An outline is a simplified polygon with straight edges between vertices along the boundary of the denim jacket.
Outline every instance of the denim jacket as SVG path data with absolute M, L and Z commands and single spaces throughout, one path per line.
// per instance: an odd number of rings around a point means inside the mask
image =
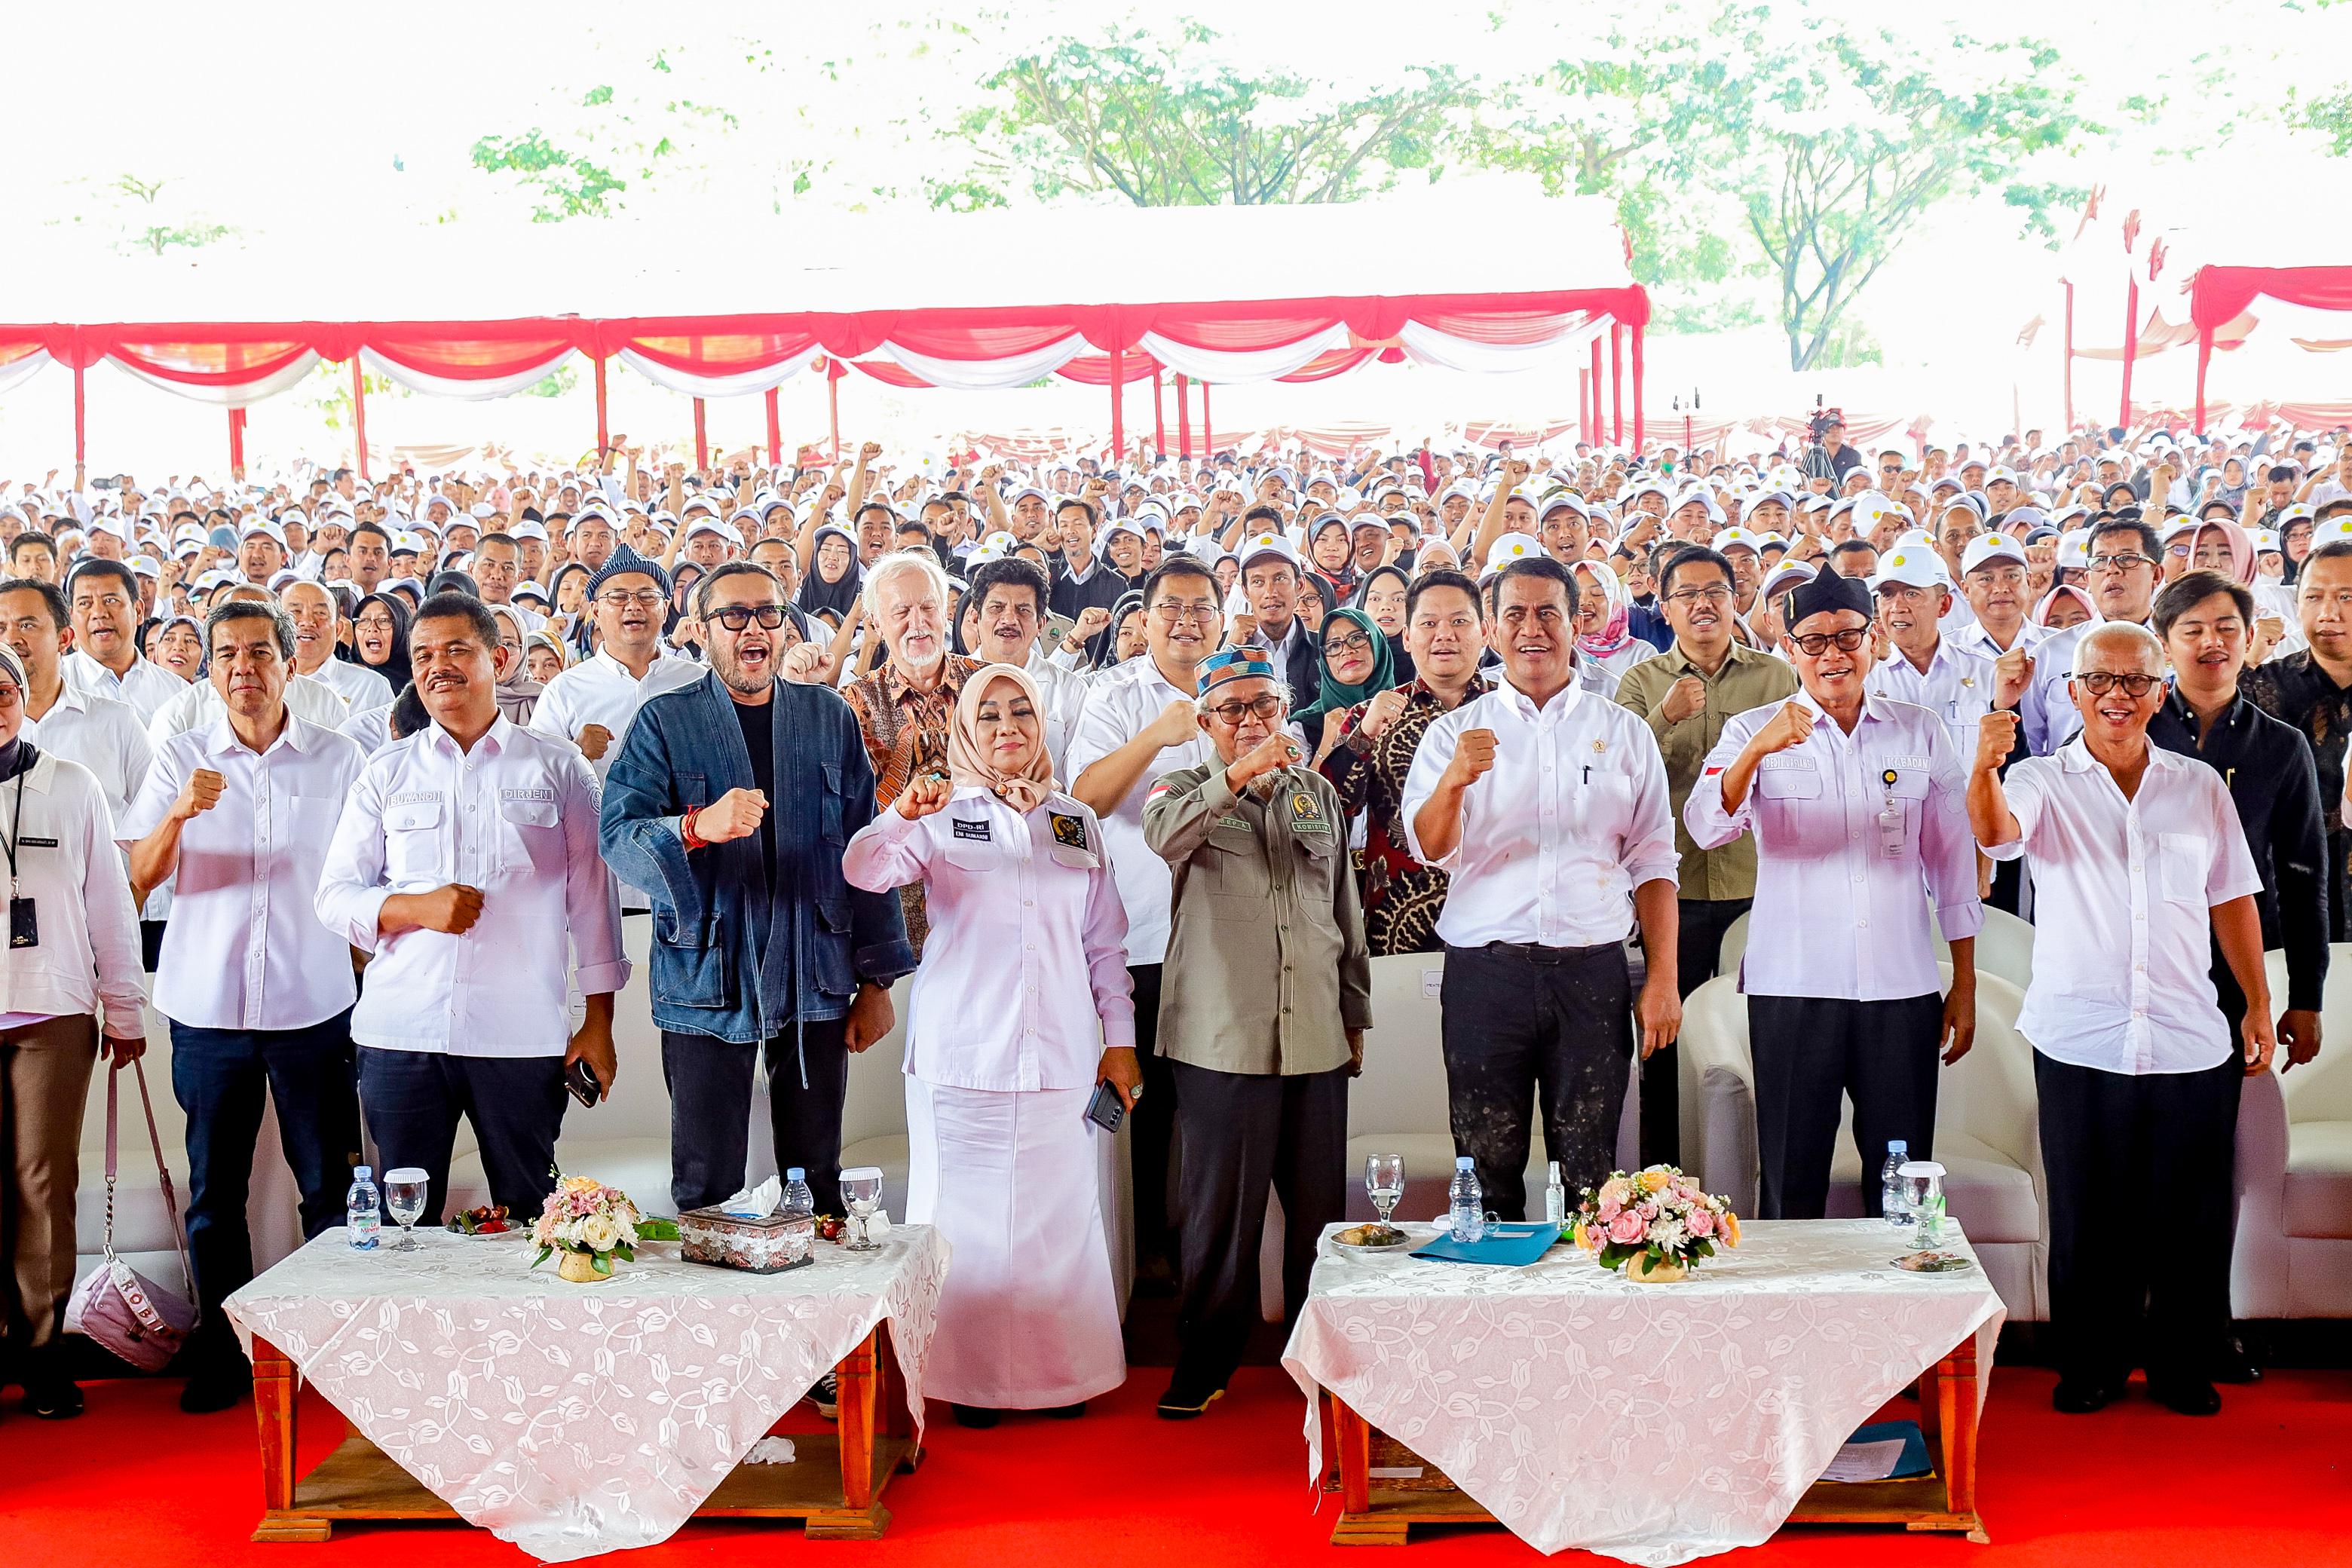
M 874 779 L 856 721 L 848 705 L 828 689 L 778 681 L 773 695 L 774 787 L 769 805 L 776 841 L 775 897 L 767 897 L 758 834 L 687 852 L 679 826 L 684 813 L 756 783 L 731 699 L 714 675 L 646 701 L 629 729 L 603 785 L 599 841 L 606 864 L 624 883 L 646 889 L 654 902 L 650 982 L 653 1020 L 659 1028 L 756 1044 L 795 1024 L 845 1016 L 860 981 L 884 985 L 916 968 L 896 892 L 870 893 L 851 888 L 842 875 L 846 840 L 876 816 Z

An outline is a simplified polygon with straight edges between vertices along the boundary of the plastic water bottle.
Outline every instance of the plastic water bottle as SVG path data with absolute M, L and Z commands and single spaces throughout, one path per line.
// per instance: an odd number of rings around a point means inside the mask
M 353 1168 L 353 1180 L 347 1195 L 347 1227 L 350 1245 L 355 1249 L 367 1250 L 378 1248 L 382 1209 L 381 1197 L 370 1166 L 362 1164 Z
M 1882 1173 L 1883 1216 L 1889 1226 L 1907 1230 L 1916 1224 L 1916 1217 L 1909 1205 L 1905 1180 L 1900 1174 L 1900 1169 L 1908 1160 L 1907 1141 L 1891 1141 Z
M 1475 1161 L 1469 1156 L 1457 1156 L 1450 1190 L 1451 1237 L 1456 1243 L 1475 1243 L 1482 1238 L 1485 1229 L 1483 1191 L 1475 1171 Z
M 1548 1182 L 1546 1193 L 1546 1220 L 1549 1225 L 1565 1226 L 1568 1215 L 1567 1197 L 1559 1163 L 1552 1160 L 1548 1164 Z
M 786 1170 L 786 1184 L 776 1215 L 784 1222 L 784 1262 L 790 1265 L 810 1257 L 814 1250 L 814 1212 L 813 1194 L 805 1180 L 805 1168 L 793 1167 Z

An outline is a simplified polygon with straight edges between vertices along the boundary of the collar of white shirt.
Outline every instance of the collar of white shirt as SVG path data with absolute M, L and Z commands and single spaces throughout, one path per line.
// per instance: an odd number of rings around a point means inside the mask
M 204 749 L 215 755 L 230 755 L 241 751 L 255 755 L 236 732 L 230 719 L 225 713 L 213 721 L 206 732 Z M 278 736 L 261 754 L 265 755 L 283 745 L 298 752 L 307 752 L 309 748 L 305 745 L 294 715 L 281 703 L 280 729 Z
M 1539 705 L 1532 698 L 1517 687 L 1506 674 L 1496 685 L 1493 694 L 1502 705 L 1507 707 L 1526 721 L 1539 727 L 1547 727 L 1560 722 L 1572 713 L 1584 694 L 1581 686 L 1572 679 L 1547 703 Z

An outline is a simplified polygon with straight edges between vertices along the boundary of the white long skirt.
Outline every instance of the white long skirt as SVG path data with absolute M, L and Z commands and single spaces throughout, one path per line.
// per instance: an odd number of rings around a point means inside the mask
M 906 1080 L 910 1156 L 907 1218 L 937 1226 L 952 1248 L 925 1380 L 928 1395 L 952 1403 L 1000 1409 L 1047 1409 L 1090 1400 L 1121 1385 L 1126 1376 L 1122 1336 L 1103 1216 L 1103 1151 L 1110 1138 L 1084 1118 L 1091 1089 L 994 1092 L 934 1086 L 910 1076 Z

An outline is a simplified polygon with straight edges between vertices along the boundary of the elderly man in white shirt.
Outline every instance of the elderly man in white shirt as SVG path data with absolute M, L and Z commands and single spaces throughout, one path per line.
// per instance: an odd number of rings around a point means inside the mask
M 507 658 L 488 609 L 467 595 L 441 594 L 424 603 L 411 630 L 412 668 L 430 723 L 371 758 L 340 818 L 316 896 L 318 915 L 353 946 L 373 954 L 352 1023 L 365 1119 L 385 1166 L 419 1165 L 430 1175 L 426 1223 L 439 1223 L 459 1115 L 473 1122 L 494 1201 L 534 1216 L 548 1192 L 568 1079 L 588 1105 L 609 1094 L 614 1084 L 613 996 L 627 981 L 612 882 L 598 854 L 596 782 L 575 747 L 518 729 L 498 714 L 495 687 Z M 567 933 L 587 1012 L 577 1033 L 569 1028 Z
M 1450 873 L 1450 889 L 1435 930 L 1446 945 L 1442 1029 L 1454 1147 L 1474 1159 L 1488 1207 L 1506 1221 L 1524 1217 L 1531 1099 L 1539 1094 L 1548 1155 L 1559 1163 L 1570 1194 L 1608 1176 L 1635 1045 L 1631 1024 L 1635 1009 L 1624 945 L 1638 920 L 1648 970 L 1638 1001 L 1643 1058 L 1678 1035 L 1676 853 L 1665 766 L 1655 738 L 1641 715 L 1580 689 L 1572 662 L 1577 588 L 1570 570 L 1546 555 L 1515 558 L 1491 581 L 1488 644 L 1503 660 L 1504 682 L 1432 723 L 1406 775 L 1400 812 L 1414 858 Z
M 1822 1218 L 1843 1100 L 1851 1095 L 1865 1214 L 1881 1213 L 1880 1173 L 1891 1142 L 1902 1141 L 1912 1159 L 1933 1159 L 1938 1049 L 1948 1064 L 1969 1049 L 1975 1028 L 1974 937 L 1983 925 L 1961 763 L 1942 715 L 1866 688 L 1872 595 L 1859 583 L 1827 573 L 1797 588 L 1782 649 L 1803 683 L 1798 696 L 1735 716 L 1704 763 L 1683 815 L 1694 842 L 1711 850 L 1753 831 L 1759 864 L 1753 927 L 1766 935 L 1749 945 L 1739 975 L 1748 1001 L 1759 1160 L 1759 1218 Z M 1952 951 L 1953 984 L 1943 994 L 1928 918 L 1928 900 Z
M 313 1237 L 339 1222 L 359 1129 L 349 1016 L 356 993 L 345 942 L 318 920 L 313 903 L 330 837 L 365 759 L 353 742 L 289 713 L 283 698 L 296 652 L 293 624 L 281 608 L 233 600 L 207 617 L 208 678 L 227 705 L 221 721 L 166 741 L 115 833 L 129 853 L 134 899 L 177 874 L 176 914 L 163 932 L 153 1004 L 171 1024 L 173 1088 L 187 1117 L 189 1247 L 204 1315 L 181 1407 L 193 1413 L 224 1409 L 242 1397 L 250 1377 L 219 1304 L 253 1277 L 246 1215 L 249 1177 L 266 1099 L 275 1106 L 281 1146 L 296 1180 L 304 1234 Z
M 1215 749 L 1199 726 L 1195 698 L 1198 666 L 1218 648 L 1222 624 L 1216 579 L 1195 557 L 1173 555 L 1147 579 L 1144 590 L 1147 651 L 1103 671 L 1091 681 L 1066 749 L 1071 794 L 1097 815 L 1128 922 L 1125 948 L 1134 991 L 1137 1043 L 1148 1093 L 1132 1121 L 1138 1270 L 1172 1279 L 1174 1232 L 1167 1204 L 1167 1177 L 1173 1131 L 1174 1080 L 1170 1063 L 1156 1054 L 1163 962 L 1172 922 L 1173 873 L 1145 840 L 1141 817 L 1150 785 L 1162 773 L 1212 761 Z
M 343 700 L 350 712 L 357 713 L 391 702 L 396 694 L 384 676 L 365 666 L 339 658 L 337 651 L 341 609 L 335 595 L 316 582 L 301 581 L 286 584 L 278 599 L 296 629 L 295 671 L 327 687 Z
M 2135 1363 L 2147 1367 L 2150 1394 L 2180 1414 L 2212 1415 L 2221 1402 L 2208 1376 L 2227 1346 L 2235 1124 L 2242 1077 L 2266 1069 L 2276 1044 L 2256 899 L 2262 884 L 2227 787 L 2214 769 L 2149 743 L 2146 728 L 2165 700 L 2163 648 L 2150 631 L 2125 621 L 2096 624 L 2074 646 L 2071 689 L 2082 732 L 2053 756 L 2025 760 L 2001 776 L 2018 720 L 2000 710 L 1986 716 L 1968 788 L 1970 822 L 1979 841 L 1994 857 L 2030 858 L 2039 905 L 2033 974 L 2017 1026 L 2034 1047 L 2041 1144 L 2049 1196 L 2051 1312 L 2060 1377 L 2053 1403 L 2063 1413 L 2091 1413 L 2118 1397 Z M 2235 1030 L 2219 1005 L 2211 975 L 2216 944 L 2246 1000 Z M 2181 1246 L 2155 1249 L 2133 1215 L 2158 1215 Z
M 142 606 L 136 574 L 121 563 L 92 559 L 78 563 L 68 578 L 68 601 L 76 644 L 62 662 L 65 679 L 79 689 L 122 701 L 132 709 L 142 726 L 163 703 L 187 689 L 187 682 L 140 655 L 135 637 Z

